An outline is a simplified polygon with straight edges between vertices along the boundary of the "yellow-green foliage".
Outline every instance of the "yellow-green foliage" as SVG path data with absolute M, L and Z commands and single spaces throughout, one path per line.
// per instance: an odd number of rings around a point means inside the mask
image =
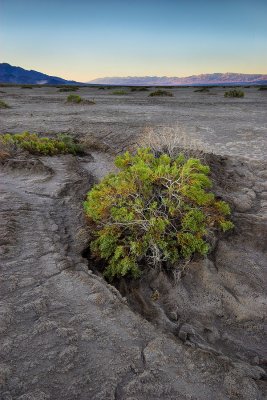
M 10 108 L 10 107 L 7 103 L 2 100 L 0 100 L 0 108 Z
M 5 145 L 9 145 L 26 150 L 33 154 L 51 155 L 64 154 L 70 153 L 71 154 L 78 154 L 82 152 L 81 148 L 78 144 L 74 142 L 73 138 L 67 135 L 63 134 L 59 134 L 56 139 L 45 137 L 40 137 L 35 134 L 31 134 L 27 132 L 23 132 L 25 133 L 12 135 L 10 134 L 5 134 L 0 137 L 0 141 Z
M 67 97 L 67 102 L 74 103 L 78 104 L 82 102 L 82 99 L 79 95 L 71 94 Z
M 244 96 L 244 92 L 242 90 L 238 89 L 231 89 L 233 90 L 226 91 L 224 95 L 224 97 L 241 98 L 245 97 Z
M 197 159 L 187 159 L 182 155 L 172 160 L 166 153 L 156 157 L 148 148 L 140 148 L 134 156 L 128 152 L 116 158 L 115 164 L 119 169 L 119 173 L 108 175 L 88 193 L 84 206 L 85 212 L 93 228 L 94 239 L 91 245 L 92 254 L 97 258 L 106 260 L 105 275 L 110 279 L 116 276 L 123 276 L 127 274 L 137 277 L 141 274 L 140 265 L 156 265 L 163 264 L 173 267 L 179 259 L 189 259 L 196 253 L 203 255 L 209 251 L 208 236 L 212 230 L 221 230 L 225 231 L 233 227 L 232 222 L 227 219 L 230 214 L 230 209 L 227 203 L 216 200 L 215 196 L 210 190 L 212 183 L 208 176 L 210 171 L 208 166 L 204 165 Z

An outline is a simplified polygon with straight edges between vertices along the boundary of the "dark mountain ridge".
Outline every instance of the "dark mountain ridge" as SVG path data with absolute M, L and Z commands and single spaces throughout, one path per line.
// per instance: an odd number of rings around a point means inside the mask
M 26 70 L 21 67 L 13 66 L 7 63 L 0 63 L 0 83 L 23 84 L 39 84 L 62 85 L 74 85 L 80 83 L 70 80 L 66 80 L 62 78 L 48 75 L 37 71 L 31 70 Z

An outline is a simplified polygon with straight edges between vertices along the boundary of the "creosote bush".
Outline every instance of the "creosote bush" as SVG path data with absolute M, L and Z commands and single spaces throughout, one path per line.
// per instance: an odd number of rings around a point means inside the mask
M 25 132 L 24 133 L 11 135 L 12 134 L 5 134 L 0 137 L 0 144 L 11 147 L 15 150 L 20 149 L 26 150 L 32 154 L 48 155 L 67 154 L 81 154 L 82 150 L 81 146 L 75 142 L 71 136 L 64 134 L 59 134 L 56 139 L 45 137 L 39 137 L 38 135 Z
M 3 108 L 10 108 L 10 107 L 5 101 L 1 100 L 0 101 L 0 109 Z
M 34 86 L 30 85 L 24 84 L 26 85 L 22 85 L 21 88 L 22 89 L 32 89 L 33 87 Z
M 178 268 L 179 262 L 191 259 L 194 254 L 205 255 L 209 250 L 209 239 L 215 230 L 227 231 L 232 228 L 233 224 L 228 218 L 230 214 L 230 209 L 227 203 L 216 199 L 215 195 L 210 191 L 212 184 L 208 176 L 210 171 L 208 166 L 204 165 L 197 159 L 192 158 L 186 159 L 182 154 L 175 158 L 165 154 L 153 154 L 149 148 L 140 148 L 134 156 L 128 152 L 116 158 L 115 165 L 120 171 L 116 174 L 110 174 L 88 192 L 84 205 L 85 213 L 91 226 L 94 237 L 91 246 L 92 255 L 96 258 L 104 260 L 106 266 L 104 274 L 108 279 L 129 275 L 135 278 L 139 277 L 143 268 L 155 267 Z
M 76 104 L 90 104 L 92 105 L 96 103 L 92 100 L 84 99 L 82 98 L 78 95 L 74 94 L 70 94 L 67 98 L 67 103 Z
M 224 95 L 224 97 L 239 98 L 245 97 L 244 96 L 244 92 L 239 89 L 231 89 L 233 90 L 226 91 Z
M 173 94 L 171 92 L 164 90 L 158 89 L 160 90 L 157 90 L 149 94 L 150 97 L 159 96 L 166 96 L 173 97 Z
M 82 99 L 79 95 L 70 94 L 67 98 L 67 102 L 72 103 L 77 103 L 77 104 L 81 103 Z

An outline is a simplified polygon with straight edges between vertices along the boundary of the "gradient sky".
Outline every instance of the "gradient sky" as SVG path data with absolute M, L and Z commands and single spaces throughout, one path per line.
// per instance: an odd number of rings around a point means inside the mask
M 188 76 L 194 74 L 218 72 L 267 73 L 267 0 L 124 0 L 0 0 L 0 62 L 5 62 L 28 69 L 34 69 L 45 73 L 79 81 L 86 81 L 103 76 L 142 76 L 147 75 L 170 76 Z

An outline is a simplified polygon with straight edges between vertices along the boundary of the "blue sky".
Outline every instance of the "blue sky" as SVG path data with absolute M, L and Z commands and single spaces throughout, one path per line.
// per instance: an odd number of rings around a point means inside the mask
M 199 0 L 116 0 L 0 0 L 0 39 L 1 57 L 0 61 L 79 81 L 84 81 L 105 76 L 141 76 L 145 75 L 172 76 L 188 76 L 194 74 L 222 72 L 267 73 L 267 0 L 261 0 L 212 0 L 205 1 Z

